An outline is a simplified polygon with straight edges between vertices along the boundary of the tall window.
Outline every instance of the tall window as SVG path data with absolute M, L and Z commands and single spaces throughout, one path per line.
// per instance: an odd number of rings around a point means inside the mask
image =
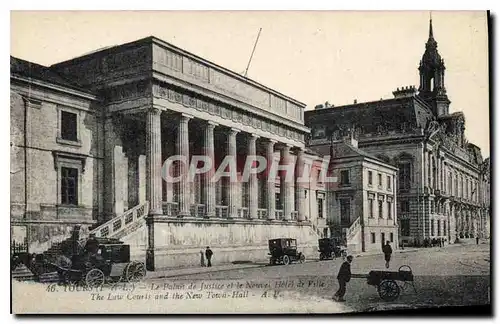
M 448 194 L 450 194 L 451 196 L 452 192 L 452 174 L 450 171 L 448 174 Z
M 391 190 L 392 183 L 392 179 L 391 176 L 387 176 L 387 189 L 390 190 Z
M 379 173 L 378 176 L 378 186 L 381 187 L 382 187 L 382 174 Z
M 432 158 L 432 170 L 433 184 L 433 188 L 437 188 L 437 169 L 436 162 L 435 158 Z
M 390 234 L 390 242 L 393 243 L 394 241 L 394 234 L 392 231 Z
M 435 227 L 434 220 L 431 220 L 431 236 L 434 236 L 435 234 Z
M 61 167 L 61 203 L 68 205 L 78 205 L 78 170 L 74 168 Z
M 446 235 L 447 228 L 446 227 L 446 220 L 443 220 L 443 235 Z
M 368 185 L 373 185 L 373 175 L 372 171 L 368 171 Z
M 382 200 L 378 200 L 378 208 L 379 218 L 383 218 L 383 202 Z
M 76 141 L 77 141 L 77 115 L 74 113 L 69 112 L 65 111 L 61 111 L 61 138 L 65 140 Z
M 459 181 L 457 173 L 455 173 L 455 189 L 454 196 L 458 197 L 459 195 L 459 184 L 458 180 Z
M 389 201 L 387 203 L 387 209 L 388 211 L 387 210 L 388 219 L 392 219 L 392 203 L 393 202 Z
M 408 213 L 410 210 L 409 205 L 409 201 L 403 200 L 405 201 L 400 201 L 401 211 L 403 213 Z
M 410 175 L 411 177 L 410 170 L 410 163 L 408 162 L 403 162 L 398 165 L 399 169 L 399 186 L 400 190 L 408 190 L 410 187 Z
M 437 220 L 437 236 L 441 236 L 441 221 L 439 220 Z
M 404 236 L 410 236 L 410 220 L 408 219 L 402 219 L 401 222 L 401 235 Z
M 350 199 L 340 199 L 340 207 L 341 221 L 341 225 L 345 226 L 350 225 L 351 213 Z
M 385 237 L 385 233 L 381 233 L 381 243 L 382 245 L 385 244 L 386 240 Z
M 342 170 L 341 173 L 341 185 L 349 185 L 350 183 L 349 174 L 349 170 Z
M 368 212 L 369 218 L 374 218 L 373 211 L 373 199 L 368 199 Z
M 323 198 L 318 198 L 317 200 L 318 216 L 320 218 L 324 218 L 324 217 L 323 200 L 324 202 Z
M 466 185 L 465 198 L 469 199 L 469 180 L 467 177 L 466 181 Z
M 376 243 L 376 237 L 375 233 L 372 232 L 371 235 L 371 243 Z

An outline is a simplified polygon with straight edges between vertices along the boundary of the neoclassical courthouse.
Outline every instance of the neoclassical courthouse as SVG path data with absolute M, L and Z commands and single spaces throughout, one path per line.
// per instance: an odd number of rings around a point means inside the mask
M 29 251 L 39 253 L 67 238 L 74 224 L 81 225 L 83 233 L 118 238 L 131 244 L 134 257 L 147 259 L 148 269 L 199 264 L 200 249 L 211 245 L 218 263 L 266 259 L 268 239 L 283 237 L 294 237 L 307 257 L 317 258 L 317 239 L 324 236 L 344 235 L 350 248 L 356 250 L 379 249 L 382 241 L 417 243 L 426 238 L 443 237 L 452 243 L 457 236 L 471 237 L 488 228 L 489 202 L 480 198 L 489 196 L 489 179 L 479 149 L 464 139 L 464 117 L 462 113 L 448 114 L 449 103 L 444 85 L 444 63 L 438 53 L 431 26 L 430 36 L 420 67 L 421 82 L 419 93 L 413 87 L 396 91 L 394 99 L 337 107 L 323 107 L 304 113 L 305 104 L 154 37 L 104 49 L 48 67 L 11 57 L 11 224 L 13 241 L 27 241 Z M 218 168 L 227 155 L 236 158 L 237 178 L 241 179 L 247 155 L 258 155 L 277 163 L 292 165 L 296 179 L 308 168 L 310 175 L 308 182 L 285 181 L 286 173 L 280 172 L 275 179 L 268 179 L 270 172 L 253 173 L 248 181 L 209 181 L 215 170 L 198 175 L 190 182 L 183 176 L 177 184 L 164 181 L 163 162 L 172 155 L 188 156 L 208 155 Z M 337 182 L 325 183 L 321 172 L 325 155 L 333 156 L 326 168 Z M 176 162 L 172 173 L 185 175 L 188 165 Z

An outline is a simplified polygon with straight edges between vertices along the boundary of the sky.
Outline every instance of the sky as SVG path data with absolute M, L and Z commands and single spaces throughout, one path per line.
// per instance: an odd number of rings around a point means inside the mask
M 152 35 L 238 73 L 242 73 L 247 66 L 259 29 L 262 31 L 248 73 L 248 77 L 306 104 L 308 110 L 326 101 L 337 106 L 352 103 L 356 99 L 358 103 L 393 97 L 392 92 L 398 87 L 413 85 L 418 87 L 419 75 L 417 69 L 428 37 L 429 11 L 372 12 L 354 11 L 261 11 L 257 12 L 135 11 L 77 11 L 31 11 L 15 12 L 11 13 L 11 55 L 43 65 L 51 65 L 104 47 L 121 44 Z M 446 64 L 445 83 L 451 103 L 450 112 L 463 111 L 466 119 L 466 138 L 481 148 L 483 157 L 490 156 L 489 123 L 488 40 L 486 12 L 482 11 L 432 11 L 434 36 L 438 43 L 438 49 Z

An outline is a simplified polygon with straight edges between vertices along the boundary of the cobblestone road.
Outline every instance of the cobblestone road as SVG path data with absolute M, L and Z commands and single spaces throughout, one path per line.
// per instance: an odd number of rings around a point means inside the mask
M 314 312 L 318 304 L 323 312 L 342 312 L 376 310 L 406 307 L 416 307 L 489 304 L 490 276 L 490 255 L 489 244 L 478 245 L 454 245 L 443 248 L 432 248 L 394 254 L 389 271 L 397 271 L 401 265 L 408 265 L 412 268 L 415 278 L 416 294 L 412 287 L 401 292 L 401 296 L 396 301 L 388 303 L 380 300 L 376 287 L 368 286 L 365 279 L 353 278 L 347 288 L 346 303 L 336 303 L 330 298 L 337 288 L 336 276 L 342 261 L 338 260 L 308 262 L 304 264 L 270 266 L 179 276 L 168 280 L 241 280 L 245 282 L 259 283 L 268 280 L 296 283 L 291 287 L 282 286 L 278 297 L 284 305 L 288 302 L 298 305 L 305 304 L 300 310 Z M 385 270 L 383 255 L 358 256 L 352 263 L 352 272 L 358 274 L 367 274 L 371 270 Z M 147 280 L 153 282 L 160 282 L 166 280 L 161 278 Z M 302 287 L 297 287 L 296 282 L 302 282 Z M 318 257 L 309 255 L 309 260 Z

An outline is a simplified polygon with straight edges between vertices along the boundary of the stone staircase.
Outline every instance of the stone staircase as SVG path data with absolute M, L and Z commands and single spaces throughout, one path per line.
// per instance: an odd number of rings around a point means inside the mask
M 91 230 L 88 234 L 94 234 L 98 237 L 105 237 L 118 239 L 132 232 L 143 224 L 149 211 L 149 205 L 147 201 L 134 207 L 104 223 Z M 62 254 L 62 249 L 65 245 L 71 247 L 72 241 L 71 237 L 70 237 L 60 242 L 54 243 L 48 250 L 43 253 L 45 259 L 53 263 L 58 255 Z M 86 236 L 79 236 L 80 242 L 83 247 Z

